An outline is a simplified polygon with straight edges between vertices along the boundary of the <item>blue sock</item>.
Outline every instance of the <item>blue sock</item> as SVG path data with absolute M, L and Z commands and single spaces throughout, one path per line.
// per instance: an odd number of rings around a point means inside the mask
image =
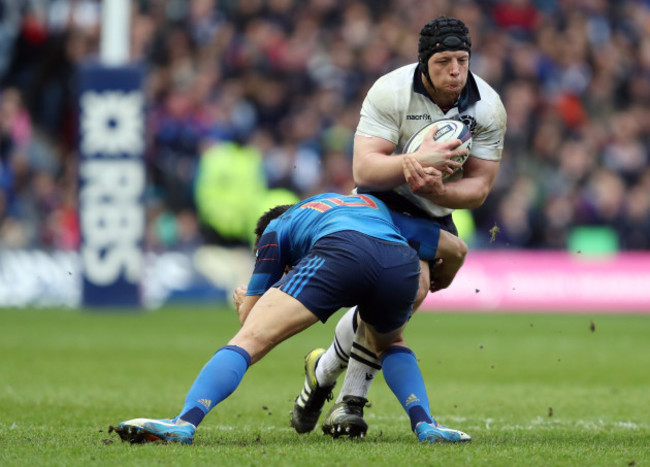
M 381 358 L 383 375 L 388 385 L 400 402 L 410 418 L 412 431 L 416 426 L 420 422 L 432 423 L 433 421 L 430 415 L 429 401 L 422 375 L 414 353 L 409 348 L 400 346 L 392 346 L 382 353 Z
M 194 382 L 187 395 L 184 406 L 178 418 L 197 426 L 212 408 L 230 395 L 238 386 L 251 362 L 250 354 L 240 347 L 228 345 L 218 350 L 202 369 Z

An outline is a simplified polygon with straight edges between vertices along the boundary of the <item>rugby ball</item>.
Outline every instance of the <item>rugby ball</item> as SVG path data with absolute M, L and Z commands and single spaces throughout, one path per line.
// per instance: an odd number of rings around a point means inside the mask
M 460 148 L 467 148 L 467 152 L 465 155 L 453 158 L 455 160 L 464 164 L 469 154 L 472 144 L 472 136 L 468 127 L 461 121 L 449 119 L 441 119 L 428 124 L 415 133 L 406 144 L 404 148 L 404 153 L 413 153 L 417 151 L 425 137 L 430 131 L 432 127 L 437 125 L 438 129 L 434 136 L 434 140 L 444 142 L 451 141 L 457 139 L 461 141 Z M 443 179 L 447 178 L 451 174 L 443 174 Z

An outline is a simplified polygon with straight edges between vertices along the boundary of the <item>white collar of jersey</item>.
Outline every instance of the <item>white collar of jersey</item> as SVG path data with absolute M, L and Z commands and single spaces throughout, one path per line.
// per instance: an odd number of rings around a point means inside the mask
M 460 114 L 470 106 L 478 102 L 481 98 L 477 83 L 471 71 L 468 74 L 467 83 L 463 89 L 456 105 Z M 426 89 L 422 80 L 421 64 L 418 64 L 415 70 L 414 77 L 414 91 L 425 96 L 431 100 L 431 98 Z

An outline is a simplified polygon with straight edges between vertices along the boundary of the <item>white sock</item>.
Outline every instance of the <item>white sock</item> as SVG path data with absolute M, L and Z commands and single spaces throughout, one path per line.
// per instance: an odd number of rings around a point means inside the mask
M 340 375 L 348 366 L 349 355 L 355 338 L 357 308 L 353 307 L 348 310 L 340 319 L 336 326 L 334 340 L 323 356 L 319 360 L 315 372 L 316 378 L 320 385 L 328 385 L 334 383 Z
M 368 348 L 365 337 L 365 327 L 362 323 L 357 330 L 350 355 L 349 363 L 344 380 L 343 386 L 340 391 L 336 402 L 342 401 L 343 397 L 348 395 L 366 398 L 370 387 L 375 376 L 381 369 L 381 363 L 374 352 Z

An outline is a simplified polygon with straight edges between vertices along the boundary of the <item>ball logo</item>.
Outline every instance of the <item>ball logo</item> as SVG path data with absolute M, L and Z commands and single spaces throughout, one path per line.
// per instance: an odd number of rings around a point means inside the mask
M 438 129 L 437 133 L 435 135 L 435 139 L 437 140 L 443 137 L 447 134 L 453 131 L 454 131 L 455 127 L 450 124 L 447 124 Z

